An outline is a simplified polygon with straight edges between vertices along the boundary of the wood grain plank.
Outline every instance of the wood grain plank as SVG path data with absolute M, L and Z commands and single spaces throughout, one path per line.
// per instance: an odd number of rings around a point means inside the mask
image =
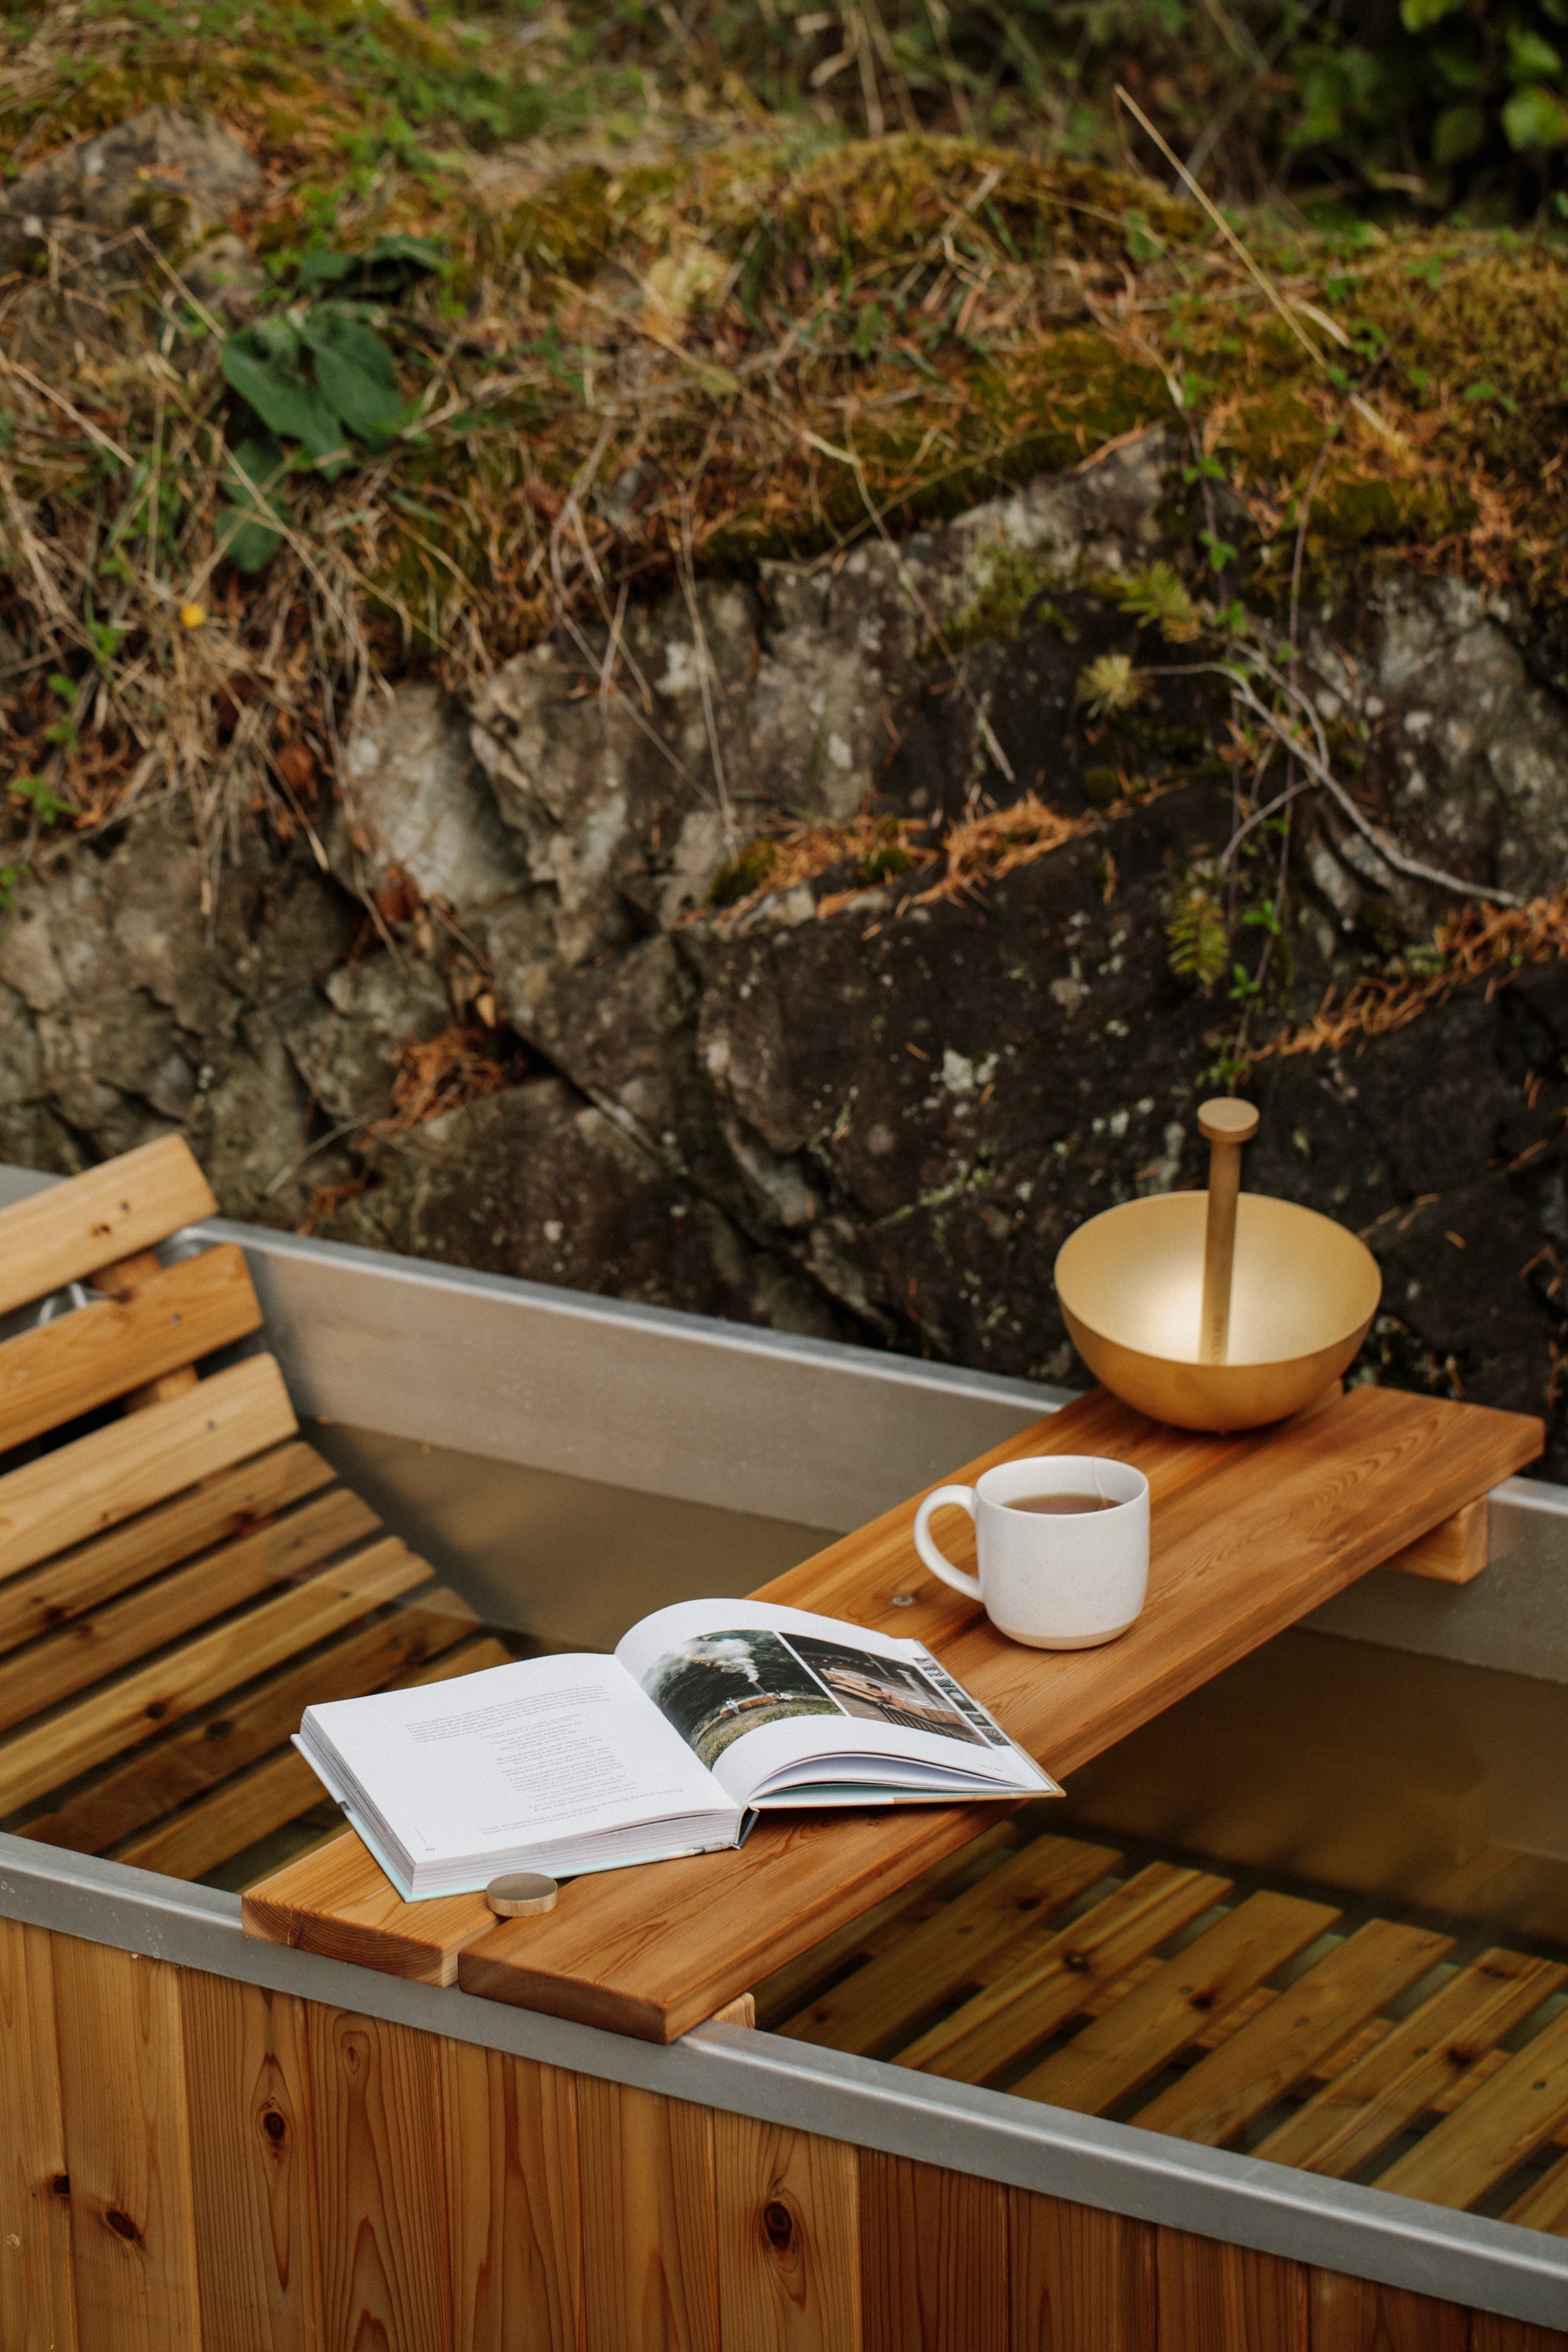
M 589 2352 L 721 2352 L 713 2124 L 711 2110 L 584 2074 L 578 2078 L 579 2154 L 583 2224 L 585 2339 Z
M 1542 1441 L 1539 1423 L 1385 1390 L 1358 1387 L 1269 1435 L 1267 1475 L 1258 1442 L 1208 1439 L 1184 1457 L 1219 1465 L 1156 1499 L 1150 1602 L 1137 1626 L 1101 1649 L 1047 1654 L 1006 1643 L 955 1593 L 939 1601 L 912 1552 L 909 1504 L 764 1589 L 766 1598 L 801 1601 L 925 1639 L 1022 1743 L 1058 1774 L 1069 1772 L 1532 1458 Z M 762 1822 L 740 1853 L 710 1855 L 577 1881 L 548 1919 L 484 1927 L 458 1960 L 459 1982 L 483 1995 L 664 2041 L 912 1877 L 987 1825 L 982 1809 L 910 1809 L 815 1822 L 803 1818 Z M 1021 1434 L 1005 1454 L 1076 1450 L 1083 1444 L 1156 1464 L 1184 1456 L 1173 1436 L 1095 1396 Z M 918 1596 L 909 1611 L 891 1605 L 904 1592 Z
M 758 2014 L 766 2030 L 775 2030 L 803 2011 L 840 1975 L 882 1955 L 911 1927 L 921 1924 L 1026 1842 L 1022 1825 L 1027 1815 L 1011 1815 L 966 1846 L 956 1863 L 943 1860 L 923 1872 L 897 1892 L 823 1939 L 797 1959 L 771 1973 L 752 1989 Z
M 1157 2343 L 1156 2243 L 1153 2226 L 1131 2218 L 1014 2188 L 1007 2192 L 1012 2352 L 1151 2352 Z
M 155 1574 L 268 1520 L 274 1513 L 333 1482 L 336 1474 L 310 1446 L 297 1441 L 223 1472 L 163 1506 L 0 1584 L 0 1654 L 47 1633 Z
M 52 1945 L 64 2133 L 72 2212 L 72 2267 L 81 2352 L 163 2352 L 200 2342 L 199 2297 L 193 2211 L 192 2162 L 181 2016 L 181 1971 L 172 1965 L 58 1934 Z
M 1008 2193 L 1005 2187 L 970 2175 L 869 2149 L 858 2151 L 863 2330 L 864 2352 L 1006 2352 L 1011 2335 Z
M 73 2352 L 78 2341 L 72 2278 L 71 2210 L 60 2091 L 49 1934 L 41 1928 L 0 1916 L 0 2346 Z
M 221 1370 L 185 1394 L 98 1430 L 0 1477 L 0 1571 L 8 1574 L 33 1565 L 155 1506 L 200 1480 L 297 1433 L 297 1423 L 274 1359 L 258 1354 Z
M 721 2343 L 751 2352 L 858 2352 L 861 2346 L 858 2154 L 852 2146 L 720 2111 L 714 2116 L 719 2297 Z
M 957 2080 L 982 2082 L 1088 2007 L 1092 1995 L 1223 1898 L 1233 1883 L 1225 1878 L 1157 1863 L 1148 1866 L 1029 1955 L 1015 1962 L 964 2004 L 900 2053 L 895 2063 Z
M 311 2180 L 324 2342 L 363 2352 L 451 2352 L 452 2316 L 447 2231 L 447 2207 L 437 2038 L 420 2032 L 312 2002 L 306 2006 L 306 2046 L 312 2147 Z
M 296 1748 L 283 1748 L 148 1832 L 115 1848 L 112 1858 L 166 1874 L 192 1880 L 217 1866 L 324 1800 L 323 1785 Z M 484 1638 L 460 1646 L 402 1679 L 403 1686 L 439 1681 L 509 1662 L 510 1654 L 497 1640 Z
M 1504 2211 L 1502 2218 L 1520 2226 L 1531 2228 L 1553 2234 L 1568 2235 L 1568 2155 L 1564 2155 Z
M 266 1601 L 0 1741 L 0 1812 L 20 1807 L 195 1708 L 427 1580 L 429 1570 L 395 1538 L 388 1538 Z
M 1344 2179 L 1357 2170 L 1456 2084 L 1468 2079 L 1479 2061 L 1568 1979 L 1568 1970 L 1552 1963 L 1495 1948 L 1458 1972 L 1428 2000 L 1331 2081 L 1252 2151 L 1271 2160 Z
M 933 2004 L 974 1981 L 991 1960 L 1005 1960 L 1019 1943 L 1044 1936 L 1049 1917 L 1115 1867 L 1121 1855 L 1107 1846 L 1047 1835 L 1032 1842 L 954 1900 L 898 1938 L 889 1950 L 837 1985 L 781 2029 L 784 2036 L 868 2054 L 898 2042 Z
M 1267 1891 L 1251 1895 L 1135 1990 L 1011 2087 L 1016 2095 L 1089 2113 L 1099 2113 L 1129 2096 L 1196 2038 L 1212 2015 L 1240 1997 L 1330 1927 L 1339 1915 L 1334 1907 Z
M 263 1318 L 240 1248 L 226 1243 L 155 1273 L 124 1299 L 102 1298 L 0 1344 L 0 1451 L 7 1450 L 238 1340 L 259 1329 Z
M 187 1145 L 178 1137 L 168 1135 L 0 1211 L 0 1315 L 167 1239 L 179 1229 L 217 1214 L 217 1202 Z
M 1568 2015 L 1566 2011 L 1542 2029 L 1508 2064 L 1377 2179 L 1377 2188 L 1453 2207 L 1468 2207 L 1533 2155 L 1568 2117 Z
M 1568 2333 L 1507 2318 L 1500 2315 L 1476 2310 L 1471 2316 L 1470 2352 L 1568 2352 Z
M 456 1982 L 458 1950 L 478 1930 L 479 1915 L 491 1918 L 481 1895 L 439 1897 L 405 1905 L 353 1832 L 347 1832 L 244 1892 L 241 1910 L 247 1934 L 434 1984 Z M 396 1923 L 395 1935 L 384 1932 L 389 1916 Z
M 577 2078 L 563 2070 L 445 2038 L 440 2045 L 447 2167 L 447 2216 L 454 2314 L 453 2352 L 584 2352 L 583 2235 L 579 2182 Z
M 1391 1559 L 1385 1565 L 1391 1570 L 1449 1583 L 1464 1584 L 1473 1580 L 1487 1566 L 1489 1554 L 1489 1503 L 1484 1496 L 1470 1503 Z
M 304 2003 L 290 1995 L 189 1969 L 182 1974 L 182 2010 L 193 2150 L 194 2217 L 202 2320 L 201 2352 L 317 2352 L 321 2341 L 318 2269 L 314 2254 Z
M 1314 2064 L 1373 2014 L 1426 1975 L 1452 1948 L 1452 1938 L 1391 1922 L 1373 1919 L 1299 1978 L 1286 1991 L 1131 2118 L 1139 2127 L 1219 2147 L 1255 2116 L 1262 2114 L 1310 2074 Z
M 379 1529 L 375 1513 L 350 1490 L 339 1486 L 307 1502 L 298 1510 L 214 1549 L 0 1660 L 0 1732 L 10 1729 L 165 1644 L 278 1585 L 295 1581 L 322 1562 Z
M 1157 2231 L 1158 2352 L 1310 2352 L 1309 2281 L 1306 2266 L 1233 2244 L 1161 2227 Z
M 1310 2331 L 1311 2352 L 1469 2352 L 1471 2313 L 1464 2306 L 1330 2271 L 1312 2269 L 1309 2273 Z
M 114 1761 L 51 1811 L 10 1825 L 14 1833 L 83 1852 L 103 1851 L 202 1794 L 232 1773 L 268 1754 L 297 1730 L 305 1705 L 379 1689 L 449 1646 L 478 1622 L 467 1603 L 447 1587 L 431 1586 L 385 1617 L 255 1680 L 192 1714 L 180 1728 Z

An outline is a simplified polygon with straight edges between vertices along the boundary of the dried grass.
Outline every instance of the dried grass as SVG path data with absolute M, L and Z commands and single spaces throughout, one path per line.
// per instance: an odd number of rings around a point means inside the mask
M 1421 955 L 1423 969 L 1370 977 L 1355 983 L 1339 999 L 1331 989 L 1312 1022 L 1292 1027 L 1248 1054 L 1250 1062 L 1336 1051 L 1396 1032 L 1447 1001 L 1460 987 L 1489 975 L 1494 982 L 1518 970 L 1568 959 L 1568 894 L 1566 890 L 1503 910 L 1472 903 L 1436 928 L 1431 949 Z

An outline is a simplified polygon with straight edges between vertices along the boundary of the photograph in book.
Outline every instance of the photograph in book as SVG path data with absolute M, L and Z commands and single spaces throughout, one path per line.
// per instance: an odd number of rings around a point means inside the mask
M 844 1711 L 778 1634 L 760 1628 L 694 1635 L 658 1658 L 641 1678 L 643 1689 L 709 1769 L 736 1739 L 764 1725 L 801 1717 L 839 1715 Z
M 980 1746 L 986 1744 L 964 1717 L 917 1666 L 878 1654 L 801 1633 L 791 1633 L 789 1646 L 815 1674 L 847 1714 L 905 1729 L 927 1732 Z

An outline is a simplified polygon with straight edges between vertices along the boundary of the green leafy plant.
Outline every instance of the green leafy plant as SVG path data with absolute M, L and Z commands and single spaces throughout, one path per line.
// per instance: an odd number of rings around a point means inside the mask
M 1123 610 L 1134 615 L 1142 625 L 1158 625 L 1166 641 L 1173 643 L 1190 642 L 1200 635 L 1204 625 L 1184 584 L 1170 563 L 1158 560 L 1121 585 L 1117 597 Z
M 229 503 L 218 516 L 219 541 L 230 559 L 244 572 L 260 571 L 275 551 L 288 521 L 280 493 L 281 478 L 293 462 L 281 444 L 297 442 L 310 466 L 331 480 L 356 460 L 360 444 L 372 450 L 384 448 L 408 419 L 393 353 L 382 337 L 351 304 L 326 301 L 259 320 L 228 336 L 222 352 L 223 376 L 267 430 L 246 435 L 234 448 L 225 473 Z
M 1128 655 L 1108 651 L 1088 665 L 1078 677 L 1074 698 L 1084 706 L 1092 720 L 1119 715 L 1133 709 L 1142 697 L 1142 684 Z
M 288 510 L 281 486 L 288 462 L 281 446 L 270 433 L 248 435 L 227 457 L 224 481 L 229 502 L 217 516 L 216 533 L 224 553 L 242 572 L 252 574 L 263 569 L 275 552 L 288 526 Z
M 1168 907 L 1166 929 L 1169 965 L 1174 975 L 1206 989 L 1226 971 L 1229 959 L 1229 938 L 1225 914 L 1207 878 L 1192 874 L 1184 880 Z
M 28 775 L 13 778 L 6 788 L 10 797 L 29 806 L 40 824 L 48 825 L 71 814 L 71 804 L 57 793 L 45 778 Z M 0 887 L 0 912 L 9 904 L 9 889 Z M 13 869 L 3 869 L 4 875 L 14 881 Z

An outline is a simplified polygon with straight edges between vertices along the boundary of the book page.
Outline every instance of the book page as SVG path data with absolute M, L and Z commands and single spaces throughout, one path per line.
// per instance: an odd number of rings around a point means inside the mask
M 615 1654 L 730 1796 L 749 1804 L 810 1766 L 821 1768 L 821 1780 L 860 1784 L 868 1798 L 939 1785 L 1050 1792 L 1055 1786 L 920 1645 L 776 1604 L 733 1599 L 683 1602 L 656 1612 L 625 1635 Z
M 613 1657 L 570 1654 L 518 1662 L 445 1683 L 316 1706 L 307 1711 L 305 1733 L 324 1733 L 359 1786 L 374 1790 L 378 1810 L 418 1864 L 548 1839 L 564 1839 L 690 1813 L 711 1813 L 721 1798 L 706 1770 Z

